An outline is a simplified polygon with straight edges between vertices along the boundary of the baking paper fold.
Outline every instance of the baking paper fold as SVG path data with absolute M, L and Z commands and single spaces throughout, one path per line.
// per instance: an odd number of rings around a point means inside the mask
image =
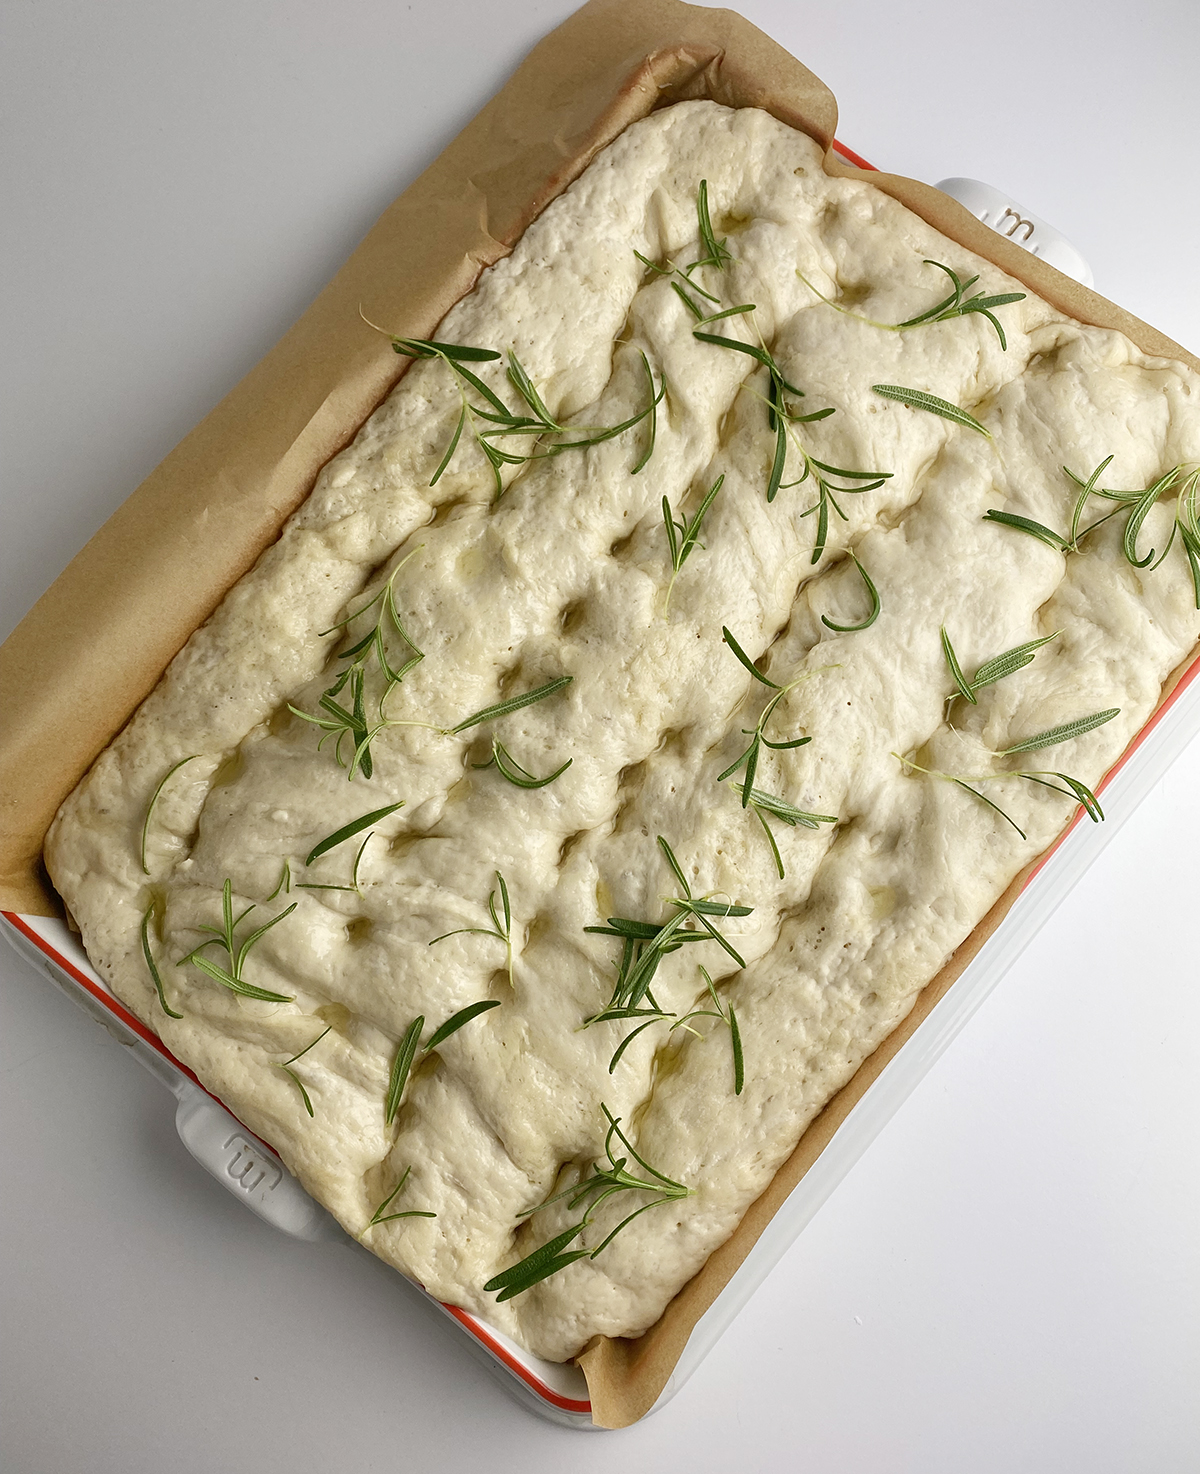
M 1200 371 L 1200 362 L 1161 333 L 1002 238 L 932 186 L 850 167 L 831 151 L 838 110 L 831 91 L 786 51 L 734 13 L 662 0 L 592 0 L 538 45 L 500 92 L 389 209 L 295 326 L 139 487 L 70 564 L 0 649 L 0 909 L 37 914 L 62 914 L 41 864 L 42 841 L 59 805 L 153 686 L 177 650 L 268 545 L 308 493 L 321 466 L 346 444 L 408 366 L 359 313 L 403 336 L 426 337 L 487 266 L 506 255 L 525 228 L 624 127 L 658 107 L 693 97 L 762 108 L 823 144 L 828 174 L 867 179 L 951 238 L 988 259 L 1076 320 L 1122 331 L 1147 353 L 1181 360 Z M 625 1427 L 647 1413 L 662 1392 L 698 1319 L 728 1282 L 782 1202 L 832 1138 L 838 1126 L 1004 917 L 1029 875 L 1024 871 L 921 994 L 909 1016 L 826 1106 L 736 1230 L 641 1338 L 597 1338 L 578 1359 L 588 1383 L 596 1424 Z M 1163 700 L 1195 658 L 1195 652 L 1167 683 Z

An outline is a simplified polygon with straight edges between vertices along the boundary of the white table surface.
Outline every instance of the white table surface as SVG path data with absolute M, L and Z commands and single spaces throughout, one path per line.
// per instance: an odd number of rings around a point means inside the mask
M 170 1098 L 102 1031 L 4 949 L 0 953 L 3 1268 L 1 1466 L 14 1474 L 433 1469 L 600 1470 L 612 1461 L 667 1470 L 972 1471 L 1194 1471 L 1200 1467 L 1200 992 L 1194 930 L 1199 742 L 1174 767 L 845 1182 L 674 1403 L 631 1432 L 593 1436 L 544 1425 L 510 1402 L 390 1273 L 333 1245 L 298 1246 L 257 1222 L 194 1166 L 174 1136 Z M 292 323 L 384 207 L 446 143 L 538 38 L 573 9 L 570 0 L 358 0 L 16 1 L 4 8 L 0 84 L 4 328 L 0 636 L 7 632 L 120 500 Z M 739 9 L 810 65 L 839 95 L 842 139 L 879 165 L 931 181 L 956 173 L 992 181 L 1068 235 L 1091 259 L 1099 289 L 1194 349 L 1200 347 L 1199 8 L 1192 0 L 1024 0 L 1003 10 L 932 0 L 740 0 Z

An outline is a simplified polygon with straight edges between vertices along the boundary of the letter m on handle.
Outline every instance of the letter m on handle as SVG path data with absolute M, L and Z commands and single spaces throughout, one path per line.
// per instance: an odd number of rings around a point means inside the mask
M 997 229 L 1011 238 L 1015 236 L 1017 231 L 1024 226 L 1024 234 L 1021 239 L 1026 242 L 1031 238 L 1035 228 L 1033 222 L 1024 218 L 1016 211 L 1008 206 L 997 224 Z M 1006 231 L 1002 228 L 1011 217 L 1012 223 Z

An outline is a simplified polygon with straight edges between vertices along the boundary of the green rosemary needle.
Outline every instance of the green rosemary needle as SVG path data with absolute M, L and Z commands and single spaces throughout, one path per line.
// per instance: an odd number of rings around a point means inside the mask
M 446 730 L 449 735 L 457 734 L 470 728 L 502 717 L 547 698 L 571 683 L 574 677 L 567 675 L 556 678 L 535 689 L 507 699 L 479 711 L 466 718 L 453 727 Z
M 497 1292 L 497 1302 L 509 1300 L 583 1257 L 596 1258 L 638 1215 L 664 1202 L 689 1197 L 691 1190 L 652 1167 L 636 1150 L 620 1128 L 620 1117 L 614 1117 L 605 1104 L 601 1106 L 609 1125 L 604 1148 L 607 1161 L 593 1163 L 590 1174 L 562 1192 L 554 1195 L 522 1216 L 530 1217 L 553 1203 L 565 1200 L 572 1211 L 585 1207 L 583 1220 L 539 1247 L 516 1264 L 490 1279 L 484 1287 L 487 1292 Z M 567 1250 L 567 1246 L 589 1226 L 601 1204 L 612 1196 L 630 1191 L 650 1195 L 650 1201 L 635 1209 L 616 1226 L 595 1249 Z M 640 1179 L 629 1170 L 630 1158 L 648 1175 Z M 612 1146 L 616 1139 L 628 1155 L 617 1157 Z
M 940 631 L 944 655 L 959 694 L 972 704 L 977 704 L 977 692 L 1019 671 L 1032 662 L 1038 649 L 1055 639 L 1061 631 L 1055 631 L 1050 635 L 1034 639 L 1008 651 L 979 666 L 971 680 L 966 679 L 944 624 Z
M 189 963 L 239 996 L 265 1001 L 285 1003 L 295 1001 L 291 995 L 284 995 L 247 983 L 242 976 L 245 962 L 251 950 L 265 934 L 297 908 L 294 903 L 240 940 L 236 938 L 236 930 L 257 906 L 251 904 L 234 919 L 232 901 L 232 881 L 227 878 L 224 883 L 222 898 L 222 924 L 220 928 L 204 925 L 196 929 L 213 934 L 179 961 L 179 967 Z M 228 956 L 228 967 L 223 968 L 200 954 L 204 948 L 215 945 L 222 947 Z
M 419 1015 L 412 1020 L 400 1042 L 393 1060 L 385 1101 L 385 1124 L 391 1125 L 398 1112 L 417 1052 L 428 1053 L 436 1049 L 461 1028 L 483 1013 L 500 1006 L 500 1000 L 482 1000 L 461 1009 L 444 1022 L 424 1046 L 420 1046 L 420 1037 L 425 1025 L 425 1016 Z
M 540 778 L 532 774 L 517 762 L 498 739 L 493 738 L 491 755 L 486 762 L 472 765 L 477 770 L 484 770 L 494 765 L 502 777 L 515 786 L 529 790 L 541 789 L 553 782 L 572 765 L 573 759 L 569 758 L 549 775 Z
M 741 968 L 746 962 L 716 927 L 711 918 L 743 917 L 752 914 L 753 908 L 692 896 L 691 889 L 668 842 L 660 835 L 657 842 L 684 895 L 666 898 L 666 905 L 675 908 L 675 914 L 665 922 L 653 923 L 631 918 L 609 917 L 606 925 L 584 927 L 586 933 L 615 937 L 622 942 L 622 955 L 612 996 L 603 1009 L 583 1022 L 585 1027 L 597 1023 L 642 1016 L 647 1001 L 657 1017 L 662 1015 L 649 990 L 662 958 L 687 943 L 715 940 Z M 688 926 L 689 919 L 698 923 L 697 929 Z
M 722 473 L 707 493 L 690 521 L 682 516 L 677 524 L 674 519 L 668 498 L 664 495 L 662 502 L 662 511 L 672 563 L 672 575 L 668 585 L 664 603 L 664 616 L 668 609 L 675 582 L 684 564 L 697 546 L 704 547 L 699 541 L 699 533 L 704 518 L 723 485 L 724 477 Z
M 275 1062 L 275 1067 L 280 1069 L 290 1077 L 299 1090 L 305 1107 L 310 1118 L 314 1117 L 314 1111 L 310 1097 L 304 1085 L 298 1076 L 291 1068 L 294 1063 L 306 1054 L 319 1043 L 332 1030 L 332 1025 L 328 1025 L 319 1035 L 300 1051 L 284 1062 Z
M 273 901 L 282 892 L 290 894 L 291 884 L 291 873 L 289 860 L 284 858 L 279 880 L 274 890 L 264 899 L 268 902 Z
M 1033 520 L 1017 514 L 1013 514 L 990 508 L 984 515 L 985 520 L 1012 528 L 1034 537 L 1051 547 L 1061 552 L 1070 552 L 1075 550 L 1073 544 L 1052 529 Z
M 856 567 L 867 590 L 871 605 L 870 611 L 864 620 L 856 624 L 843 625 L 835 623 L 826 615 L 821 616 L 822 623 L 836 633 L 847 633 L 860 632 L 870 627 L 876 620 L 881 610 L 881 602 L 877 587 L 853 551 L 847 550 L 847 555 Z
M 186 764 L 196 759 L 197 754 L 192 754 L 179 760 L 169 768 L 160 780 L 151 798 L 145 814 L 141 834 L 140 854 L 141 868 L 146 876 L 150 873 L 146 857 L 146 847 L 148 831 L 153 812 L 164 787 L 173 774 Z
M 690 1025 L 693 1019 L 705 1017 L 718 1019 L 730 1027 L 734 1072 L 734 1094 L 741 1095 L 744 1085 L 744 1061 L 740 1030 L 732 1004 L 727 1009 L 723 1009 L 711 976 L 702 965 L 700 971 L 705 981 L 707 992 L 713 1005 L 712 1009 L 695 1007 L 671 1025 L 669 1034 L 682 1027 L 697 1037 L 704 1038 Z M 640 1034 L 657 1023 L 675 1016 L 656 1012 L 652 1016 L 632 1030 L 619 1044 L 610 1061 L 608 1072 L 612 1074 L 626 1050 Z
M 514 961 L 512 939 L 512 915 L 509 891 L 502 873 L 497 870 L 495 874 L 498 883 L 504 920 L 502 925 L 497 913 L 494 888 L 489 894 L 487 906 L 492 923 L 492 928 L 471 927 L 455 929 L 432 939 L 427 945 L 432 946 L 449 937 L 459 935 L 475 935 L 492 936 L 504 942 L 506 949 L 506 962 L 510 987 L 514 986 L 513 973 Z
M 1109 722 L 1120 712 L 1120 708 L 1111 708 L 1057 726 L 1001 750 L 998 755 L 1005 756 L 1044 749 L 1083 735 Z
M 436 1218 L 437 1214 L 429 1211 L 417 1210 L 408 1210 L 389 1214 L 385 1211 L 399 1195 L 406 1183 L 411 1171 L 410 1165 L 401 1176 L 396 1186 L 378 1206 L 367 1226 L 368 1229 L 377 1225 L 395 1220 L 418 1217 L 425 1218 Z
M 880 329 L 896 332 L 979 313 L 990 322 L 998 337 L 1002 350 L 1007 351 L 1007 341 L 1003 328 L 991 309 L 1025 299 L 1026 294 L 1022 292 L 987 295 L 979 293 L 969 298 L 964 296 L 979 279 L 977 274 L 964 282 L 952 269 L 937 261 L 926 259 L 923 264 L 935 267 L 949 277 L 953 285 L 952 293 L 925 311 L 900 323 L 884 323 L 851 311 L 823 294 L 797 269 L 796 274 L 822 301 L 839 312 Z
M 872 386 L 874 391 L 884 397 L 892 399 L 911 407 L 933 413 L 960 425 L 974 430 L 990 440 L 991 432 L 969 413 L 957 406 L 928 392 L 896 385 L 883 385 L 877 384 Z
M 155 961 L 150 941 L 149 930 L 151 921 L 156 917 L 157 903 L 152 899 L 143 916 L 140 930 L 143 955 L 156 990 L 160 1005 L 169 1018 L 182 1019 L 183 1015 L 170 1007 L 166 1000 L 164 987 L 160 973 Z
M 373 824 L 395 812 L 405 805 L 403 800 L 370 812 L 338 829 L 317 843 L 306 857 L 305 865 L 311 865 L 316 859 Z

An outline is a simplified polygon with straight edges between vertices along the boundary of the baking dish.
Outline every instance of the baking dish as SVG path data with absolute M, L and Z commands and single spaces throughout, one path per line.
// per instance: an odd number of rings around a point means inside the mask
M 850 155 L 846 150 L 842 150 L 843 154 L 847 158 L 851 158 L 851 162 L 858 162 L 854 160 L 854 156 Z M 239 1169 L 246 1166 L 246 1160 L 244 1156 L 240 1161 L 240 1165 Z M 711 1324 L 712 1319 L 712 1315 L 710 1316 L 706 1316 L 705 1321 L 705 1325 Z M 251 1169 L 248 1169 L 248 1173 L 245 1174 L 248 1175 L 248 1178 L 252 1178 L 250 1177 L 255 1175 L 254 1174 Z M 686 1366 L 686 1363 L 681 1364 L 680 1372 L 684 1372 L 684 1366 Z M 700 1336 L 700 1332 L 701 1331 L 697 1330 L 697 1338 L 701 1337 Z M 675 1384 L 678 1384 L 678 1376 L 675 1380 Z M 1023 212 L 1019 212 L 1016 214 L 1023 215 Z M 941 1013 L 939 1013 L 939 1017 L 941 1017 Z M 192 1123 L 195 1125 L 195 1122 Z
M 1191 667 L 1141 736 L 1136 763 L 1124 762 L 1103 787 L 1111 819 L 1101 827 L 1075 825 L 1038 867 L 1020 900 L 918 1031 L 848 1114 L 833 1139 L 776 1214 L 719 1299 L 700 1320 L 655 1406 L 662 1406 L 682 1386 L 769 1271 L 1119 827 L 1200 726 L 1200 699 L 1189 688 L 1196 667 Z M 269 1148 L 239 1123 L 105 987 L 67 927 L 59 919 L 3 912 L 6 935 L 18 952 L 64 989 L 115 1035 L 175 1095 L 177 1132 L 193 1157 L 253 1212 L 283 1232 L 311 1241 L 351 1243 L 327 1213 L 305 1195 Z M 594 1427 L 586 1383 L 578 1368 L 540 1361 L 458 1308 L 442 1306 L 468 1337 L 468 1345 L 498 1371 L 513 1394 L 543 1416 L 572 1427 Z M 976 181 L 944 181 L 979 218 L 1017 239 L 1026 249 L 1086 274 L 1086 263 L 1043 222 Z M 847 147 L 834 143 L 839 153 L 857 167 L 870 167 Z

